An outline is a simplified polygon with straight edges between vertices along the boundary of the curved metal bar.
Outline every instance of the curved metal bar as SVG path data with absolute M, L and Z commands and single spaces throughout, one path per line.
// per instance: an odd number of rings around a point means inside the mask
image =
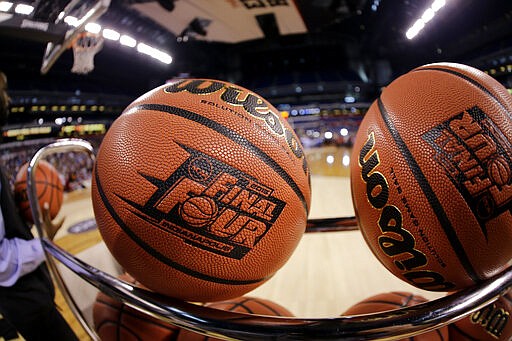
M 87 264 L 68 253 L 46 238 L 39 206 L 32 203 L 37 203 L 37 196 L 33 184 L 35 175 L 33 171 L 39 159 L 49 154 L 64 151 L 86 151 L 94 158 L 92 147 L 86 141 L 74 139 L 65 139 L 49 145 L 36 153 L 29 164 L 28 191 L 30 203 L 37 229 L 47 256 L 51 271 L 73 312 L 92 339 L 97 340 L 97 335 L 87 324 L 60 275 L 53 258 L 57 260 L 76 274 L 106 294 L 135 308 L 169 323 L 207 335 L 223 339 L 264 340 L 272 339 L 293 340 L 305 339 L 312 340 L 338 339 L 351 340 L 385 340 L 410 337 L 444 326 L 468 315 L 494 301 L 504 294 L 512 285 L 512 267 L 475 287 L 466 289 L 442 298 L 414 306 L 388 312 L 363 315 L 328 318 L 292 318 L 242 314 L 209 308 L 167 297 L 136 287 Z M 308 220 L 309 231 L 316 229 L 324 231 L 355 229 L 355 217 Z
M 95 156 L 91 144 L 81 139 L 61 139 L 44 147 L 43 147 L 36 152 L 29 162 L 27 170 L 27 193 L 34 223 L 39 237 L 47 239 L 46 229 L 43 221 L 41 208 L 38 202 L 37 189 L 35 185 L 35 171 L 40 160 L 53 153 L 74 151 L 81 152 L 87 152 L 94 161 Z M 73 298 L 59 271 L 55 262 L 46 248 L 44 248 L 48 267 L 53 278 L 60 290 L 66 302 L 82 327 L 92 340 L 96 341 L 100 339 L 93 329 L 89 326 L 84 317 L 76 302 Z
M 27 170 L 27 192 L 30 206 L 33 218 L 36 223 L 36 227 L 40 235 L 45 235 L 45 231 L 42 227 L 43 225 L 42 212 L 37 199 L 37 192 L 34 185 L 35 181 L 35 170 L 40 160 L 49 155 L 61 152 L 68 152 L 72 151 L 87 152 L 94 162 L 95 157 L 93 149 L 90 143 L 84 140 L 78 139 L 61 139 L 39 149 L 30 160 Z
M 156 294 L 129 284 L 83 262 L 60 248 L 45 237 L 42 244 L 49 253 L 72 271 L 108 295 L 142 311 L 169 323 L 207 335 L 225 339 L 260 340 L 276 339 L 283 340 L 298 340 L 302 339 L 313 340 L 335 339 L 354 340 L 388 340 L 392 337 L 411 337 L 446 325 L 466 316 L 496 300 L 512 286 L 512 267 L 499 275 L 482 283 L 476 287 L 469 288 L 442 298 L 411 307 L 375 314 L 331 318 L 293 318 L 252 315 L 222 311 L 185 302 Z

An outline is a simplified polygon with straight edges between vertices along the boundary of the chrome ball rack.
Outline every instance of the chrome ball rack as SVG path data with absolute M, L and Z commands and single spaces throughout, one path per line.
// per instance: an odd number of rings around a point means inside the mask
M 35 184 L 35 170 L 40 160 L 51 154 L 71 151 L 88 153 L 91 158 L 95 159 L 93 148 L 88 142 L 78 139 L 61 139 L 38 150 L 31 160 L 27 171 L 29 200 L 37 231 L 42 240 L 50 271 L 71 310 L 84 329 L 94 341 L 99 339 L 93 328 L 87 323 L 60 274 L 56 261 L 60 262 L 74 273 L 107 295 L 141 311 L 168 323 L 206 335 L 227 340 L 390 340 L 411 337 L 447 325 L 465 317 L 491 303 L 506 293 L 512 286 L 512 268 L 508 268 L 500 274 L 477 285 L 435 300 L 414 306 L 381 313 L 362 315 L 327 318 L 295 318 L 252 315 L 217 310 L 167 297 L 139 288 L 116 278 L 84 262 L 65 251 L 47 238 L 41 210 L 38 204 Z M 307 232 L 317 231 L 352 230 L 357 228 L 354 217 L 308 221 Z

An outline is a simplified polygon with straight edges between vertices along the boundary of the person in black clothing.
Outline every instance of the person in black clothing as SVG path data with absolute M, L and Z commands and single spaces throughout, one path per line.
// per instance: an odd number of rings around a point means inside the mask
M 19 340 L 24 340 L 17 330 L 10 322 L 5 319 L 1 313 L 0 314 L 0 338 L 4 338 L 2 340 L 12 341 Z
M 27 340 L 77 340 L 77 338 L 65 320 L 59 312 L 54 302 L 55 291 L 46 263 L 41 241 L 33 237 L 27 224 L 18 213 L 9 183 L 1 167 L 0 168 L 0 313 L 2 317 L 0 321 L 5 328 L 1 328 L 10 335 L 0 335 L 6 339 L 13 335 L 13 327 Z M 7 80 L 4 73 L 0 72 L 0 122 L 2 126 L 7 122 L 9 99 L 7 95 Z M 49 225 L 48 237 L 53 238 L 60 225 Z M 46 220 L 49 213 L 46 209 L 44 213 Z

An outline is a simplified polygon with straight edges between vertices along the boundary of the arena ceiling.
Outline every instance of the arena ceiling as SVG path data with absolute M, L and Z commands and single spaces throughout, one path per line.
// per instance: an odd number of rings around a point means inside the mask
M 106 44 L 95 59 L 96 69 L 89 76 L 75 76 L 70 74 L 72 51 L 65 52 L 46 76 L 39 75 L 39 70 L 45 44 L 29 34 L 14 35 L 0 27 L 0 68 L 11 74 L 15 87 L 38 89 L 42 86 L 59 89 L 79 82 L 99 91 L 138 94 L 173 77 L 181 75 L 226 79 L 250 87 L 257 87 L 275 81 L 275 74 L 312 74 L 313 80 L 318 73 L 336 72 L 349 81 L 358 81 L 383 85 L 396 76 L 418 65 L 438 61 L 464 62 L 485 69 L 512 63 L 512 0 L 446 0 L 446 5 L 415 39 L 409 40 L 404 36 L 407 30 L 434 0 L 163 0 L 159 1 L 139 0 L 112 0 L 109 10 L 98 20 L 101 24 L 128 31 L 170 53 L 174 59 L 170 66 L 152 62 L 134 53 Z M 68 1 L 32 1 L 37 4 L 50 4 L 38 12 L 39 20 L 52 20 L 58 12 L 58 7 Z M 291 80 L 285 77 L 277 82 Z

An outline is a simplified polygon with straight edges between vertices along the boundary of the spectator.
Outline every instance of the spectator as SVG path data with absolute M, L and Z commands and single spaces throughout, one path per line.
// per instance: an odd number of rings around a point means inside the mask
M 10 322 L 26 340 L 77 340 L 77 338 L 57 309 L 54 302 L 55 291 L 45 263 L 45 258 L 41 242 L 32 236 L 29 226 L 25 223 L 17 212 L 10 185 L 2 169 L 0 167 L 0 312 L 5 322 Z M 3 126 L 7 122 L 9 99 L 6 92 L 7 86 L 6 75 L 0 72 L 0 122 Z M 53 238 L 59 227 L 50 224 L 50 228 L 47 232 L 49 238 Z M 46 210 L 46 220 L 48 216 L 48 210 Z

